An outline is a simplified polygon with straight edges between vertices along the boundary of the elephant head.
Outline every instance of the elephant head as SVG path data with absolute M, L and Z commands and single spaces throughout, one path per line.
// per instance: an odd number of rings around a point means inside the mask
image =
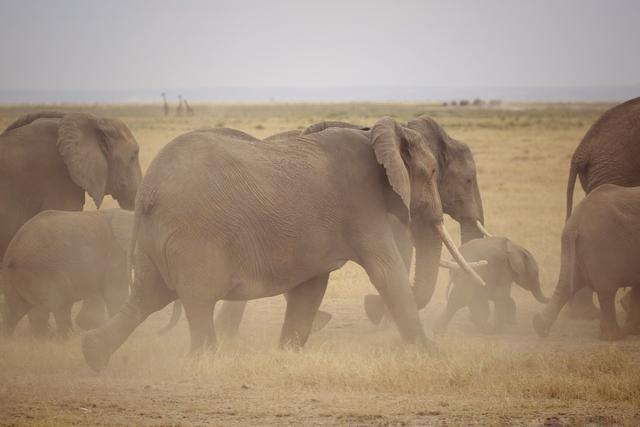
M 542 303 L 546 303 L 550 300 L 542 294 L 539 276 L 539 271 L 538 266 L 532 254 L 526 249 L 507 240 L 506 245 L 506 252 L 508 262 L 513 274 L 514 280 L 518 285 L 525 289 L 530 291 L 537 300 Z
M 461 224 L 461 238 L 462 244 L 474 238 L 480 238 L 488 234 L 484 228 L 484 213 L 476 173 L 476 165 L 471 151 L 467 145 L 452 138 L 432 119 L 427 116 L 422 116 L 409 122 L 406 127 L 420 133 L 426 140 L 431 151 L 438 161 L 438 185 L 444 212 Z
M 92 198 L 99 208 L 104 196 L 108 194 L 118 201 L 122 208 L 133 210 L 137 190 L 142 178 L 142 174 L 138 158 L 139 147 L 132 133 L 124 123 L 117 119 L 103 119 L 84 113 L 72 113 L 64 116 L 59 123 L 57 145 L 64 162 L 74 183 L 84 189 Z
M 376 123 L 371 130 L 370 136 L 377 161 L 383 166 L 395 199 L 391 201 L 397 207 L 391 208 L 410 229 L 413 242 L 416 249 L 416 271 L 413 290 L 418 308 L 423 308 L 431 297 L 436 283 L 442 244 L 443 242 L 461 268 L 468 272 L 480 283 L 485 284 L 463 258 L 443 225 L 443 211 L 437 184 L 439 169 L 438 164 L 421 134 L 409 128 L 401 126 L 392 118 L 383 118 Z

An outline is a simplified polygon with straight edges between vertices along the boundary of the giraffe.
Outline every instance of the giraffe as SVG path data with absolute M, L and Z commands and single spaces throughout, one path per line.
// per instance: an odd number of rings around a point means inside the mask
M 186 114 L 189 116 L 193 116 L 194 115 L 194 111 L 189 104 L 186 99 L 187 98 L 183 98 L 184 105 L 186 110 Z
M 166 93 L 162 91 L 161 95 L 163 99 L 164 117 L 165 115 L 165 117 L 169 115 L 169 107 L 166 98 Z
M 183 102 L 182 95 L 178 95 L 179 103 L 176 111 L 176 115 L 178 116 L 182 116 L 183 114 Z

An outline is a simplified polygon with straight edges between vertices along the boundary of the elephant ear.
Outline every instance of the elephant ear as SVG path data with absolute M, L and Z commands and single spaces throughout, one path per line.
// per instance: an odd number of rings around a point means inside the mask
M 525 277 L 527 273 L 529 260 L 528 258 L 532 259 L 532 255 L 527 251 L 523 248 L 519 246 L 508 240 L 506 242 L 506 249 L 507 259 L 510 267 L 513 273 L 516 278 L 516 281 Z
M 410 178 L 407 166 L 406 161 L 410 155 L 411 145 L 416 142 L 411 130 L 404 129 L 392 118 L 387 117 L 380 120 L 372 127 L 370 136 L 375 155 L 378 162 L 383 165 L 390 185 L 393 190 L 399 197 L 404 207 L 405 213 L 404 217 L 410 221 L 411 185 Z
M 57 143 L 59 151 L 74 183 L 82 188 L 91 196 L 97 207 L 100 207 L 106 191 L 108 172 L 108 165 L 106 157 L 107 147 L 99 120 L 90 114 L 75 113 L 66 115 L 61 121 L 58 130 L 58 138 Z

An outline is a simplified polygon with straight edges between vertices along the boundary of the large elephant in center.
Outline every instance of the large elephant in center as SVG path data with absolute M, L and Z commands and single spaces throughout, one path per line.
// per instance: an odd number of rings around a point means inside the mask
M 477 177 L 475 162 L 471 151 L 467 145 L 450 137 L 440 125 L 430 117 L 423 115 L 403 125 L 404 128 L 413 130 L 424 136 L 422 140 L 435 157 L 439 168 L 437 183 L 444 212 L 460 223 L 462 243 L 488 234 L 484 228 L 484 215 Z M 297 137 L 318 133 L 330 128 L 355 129 L 369 132 L 370 127 L 341 121 L 324 121 L 312 125 L 301 131 L 285 131 L 263 139 L 268 143 L 276 142 L 298 144 Z M 237 333 L 247 302 L 234 302 L 224 302 L 216 318 L 219 331 L 224 331 L 225 335 L 232 336 Z M 410 237 L 400 222 L 391 217 L 392 226 L 398 247 L 409 270 L 413 247 Z M 368 295 L 365 299 L 365 311 L 372 322 L 379 323 L 384 312 L 384 305 L 378 295 Z M 433 286 L 416 289 L 416 301 L 420 310 L 430 301 L 434 290 Z M 181 308 L 180 302 L 175 303 L 170 322 L 161 332 L 165 332 L 173 328 L 179 319 Z M 329 313 L 319 311 L 313 329 L 321 329 L 332 317 Z
M 593 124 L 576 149 L 571 160 L 566 196 L 566 220 L 572 215 L 573 197 L 576 178 L 579 178 L 583 190 L 588 194 L 597 187 L 604 184 L 613 184 L 625 187 L 633 187 L 640 186 L 640 96 L 616 106 L 608 110 Z M 593 293 L 590 288 L 584 287 L 574 295 L 569 305 L 569 315 L 575 318 L 598 318 L 598 311 L 593 302 Z
M 247 300 L 288 293 L 287 308 L 280 341 L 282 346 L 302 346 L 307 340 L 311 325 L 326 289 L 329 274 L 351 260 L 362 266 L 385 302 L 405 342 L 432 345 L 423 330 L 405 266 L 394 239 L 389 220 L 392 213 L 411 229 L 419 263 L 432 267 L 416 277 L 416 288 L 434 286 L 443 240 L 460 266 L 483 282 L 461 256 L 444 227 L 437 185 L 438 166 L 422 135 L 386 117 L 375 124 L 369 133 L 348 129 L 333 129 L 299 137 L 300 144 L 262 142 L 238 131 L 223 129 L 203 129 L 179 136 L 162 149 L 148 169 L 136 202 L 133 244 L 137 246 L 132 294 L 121 310 L 102 327 L 85 334 L 81 342 L 85 360 L 95 370 L 101 369 L 119 346 L 146 317 L 180 297 L 190 326 L 192 353 L 216 344 L 212 310 L 218 300 Z

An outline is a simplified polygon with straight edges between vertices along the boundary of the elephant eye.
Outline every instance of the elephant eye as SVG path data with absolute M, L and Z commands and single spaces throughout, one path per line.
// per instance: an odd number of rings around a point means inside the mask
M 137 149 L 131 156 L 130 159 L 131 162 L 135 161 L 138 156 L 139 152 Z

